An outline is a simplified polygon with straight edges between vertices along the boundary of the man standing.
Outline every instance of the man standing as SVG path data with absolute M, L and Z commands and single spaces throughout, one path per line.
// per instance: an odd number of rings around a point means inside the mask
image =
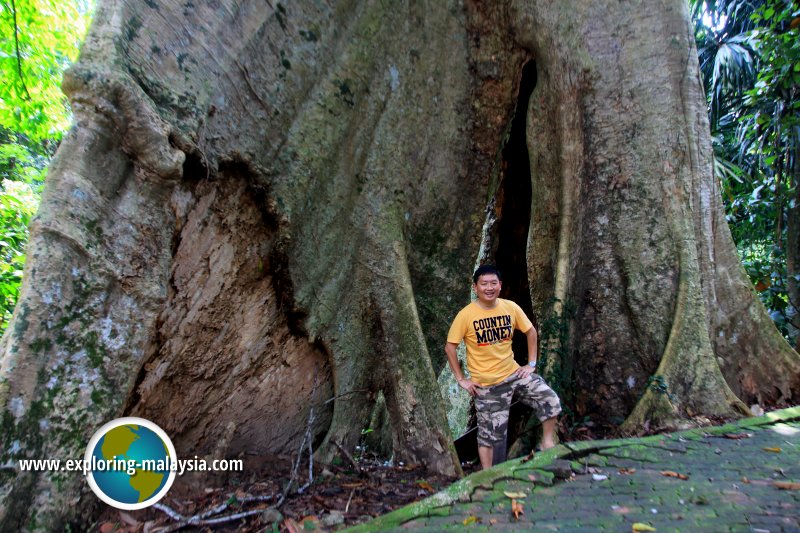
M 555 393 L 535 371 L 537 360 L 537 332 L 520 307 L 512 301 L 499 298 L 502 283 L 499 271 L 491 265 L 482 265 L 474 272 L 473 279 L 477 299 L 462 309 L 456 317 L 449 331 L 445 350 L 449 364 L 460 386 L 475 398 L 478 423 L 478 449 L 482 468 L 486 469 L 492 466 L 494 445 L 505 442 L 512 394 L 517 391 L 522 402 L 532 408 L 541 422 L 543 430 L 542 449 L 553 448 L 556 418 L 561 411 L 560 401 Z M 520 366 L 515 362 L 512 350 L 512 340 L 514 328 L 526 333 L 528 348 L 528 365 Z M 456 348 L 463 339 L 467 349 L 467 366 L 471 378 L 465 378 L 458 361 Z

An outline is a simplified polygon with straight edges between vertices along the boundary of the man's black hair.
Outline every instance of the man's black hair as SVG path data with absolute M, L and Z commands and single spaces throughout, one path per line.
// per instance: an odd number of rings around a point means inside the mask
M 488 274 L 495 274 L 498 278 L 498 280 L 502 281 L 502 277 L 498 269 L 494 265 L 490 265 L 486 264 L 478 267 L 475 271 L 473 275 L 473 283 L 477 283 L 480 276 Z

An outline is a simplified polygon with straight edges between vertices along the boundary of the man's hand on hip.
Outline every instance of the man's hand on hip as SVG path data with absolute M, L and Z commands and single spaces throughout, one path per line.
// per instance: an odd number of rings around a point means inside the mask
M 471 396 L 477 396 L 477 389 L 478 385 L 469 379 L 464 378 L 458 381 L 459 386 L 466 390 Z
M 521 366 L 515 371 L 515 375 L 522 378 L 523 377 L 527 377 L 534 373 L 535 372 L 534 368 L 528 365 L 523 365 L 525 366 Z

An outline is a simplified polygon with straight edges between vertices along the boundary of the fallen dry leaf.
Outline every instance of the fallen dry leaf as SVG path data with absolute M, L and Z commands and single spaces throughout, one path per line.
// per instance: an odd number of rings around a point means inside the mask
M 101 525 L 99 529 L 100 533 L 110 533 L 116 530 L 116 524 L 115 524 L 111 522 L 106 522 Z
M 307 523 L 312 524 L 315 526 L 319 526 L 320 521 L 318 517 L 314 515 L 309 515 L 302 518 L 301 517 L 300 523 L 304 528 L 305 529 L 309 529 L 306 525 Z
M 782 490 L 800 490 L 800 483 L 794 482 L 773 482 L 773 486 Z
M 524 512 L 522 505 L 519 503 L 514 499 L 512 499 L 512 503 L 511 508 L 515 518 L 516 519 L 518 520 L 520 515 L 525 513 Z
M 671 471 L 662 471 L 660 472 L 662 476 L 671 477 L 677 478 L 682 480 L 686 480 L 690 477 L 688 476 L 677 472 Z
M 419 487 L 429 492 L 435 492 L 435 489 L 425 480 L 420 480 L 415 483 L 419 486 Z
M 473 515 L 469 516 L 462 521 L 463 525 L 470 525 L 475 523 L 480 522 L 480 518 L 477 517 Z
M 741 481 L 746 484 L 749 484 L 750 482 L 749 478 L 745 477 L 742 477 Z
M 763 450 L 767 452 L 777 453 L 781 453 L 782 451 L 780 447 L 764 447 Z
M 521 463 L 525 463 L 533 459 L 535 453 L 536 452 L 532 451 L 521 461 Z
M 497 519 L 493 518 L 494 519 L 490 519 L 489 522 L 491 525 L 495 525 L 497 523 Z
M 303 528 L 297 524 L 294 520 L 290 518 L 286 518 L 283 523 L 283 527 L 290 533 L 300 533 Z
M 527 494 L 523 492 L 516 492 L 504 491 L 504 495 L 512 499 L 522 499 L 526 498 Z
M 618 470 L 620 474 L 626 475 L 630 475 L 636 472 L 636 468 L 631 468 L 623 467 Z
M 632 525 L 632 531 L 635 532 L 649 532 L 658 531 L 650 525 L 638 522 Z

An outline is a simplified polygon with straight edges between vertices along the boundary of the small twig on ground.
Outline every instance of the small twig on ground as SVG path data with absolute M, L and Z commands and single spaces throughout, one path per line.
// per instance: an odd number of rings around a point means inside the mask
M 160 503 L 155 503 L 153 507 L 165 513 L 171 518 L 176 521 L 183 521 L 187 519 L 186 517 L 175 511 L 168 506 L 164 504 Z
M 349 497 L 345 508 L 344 513 L 348 513 L 350 505 L 356 489 L 354 488 L 353 488 Z
M 296 493 L 301 493 L 313 483 L 313 433 L 312 429 L 315 418 L 313 402 L 318 386 L 318 377 L 315 372 L 314 383 L 311 396 L 311 406 L 309 412 L 309 416 L 306 428 L 298 452 L 297 457 L 293 465 L 291 477 L 283 493 L 286 494 L 293 483 L 297 480 L 298 472 L 303 450 L 307 447 L 309 455 L 309 478 L 307 483 L 297 489 Z
M 268 495 L 264 496 L 248 496 L 238 500 L 242 504 L 253 502 L 265 502 L 274 499 L 275 495 Z
M 312 391 L 312 405 L 309 412 L 309 417 L 306 429 L 295 460 L 292 469 L 291 476 L 284 489 L 278 501 L 274 506 L 276 509 L 282 506 L 292 487 L 297 480 L 299 468 L 303 450 L 307 447 L 309 454 L 309 481 L 294 492 L 301 493 L 313 483 L 313 433 L 312 428 L 315 417 L 313 406 L 313 400 L 316 394 L 318 383 L 318 378 L 315 373 L 314 384 Z
M 206 525 L 213 525 L 235 520 L 262 513 L 266 510 L 264 509 L 253 509 L 255 510 L 246 511 L 207 520 L 202 520 L 191 525 L 205 526 Z
M 212 525 L 235 520 L 263 512 L 266 509 L 258 509 L 247 511 L 243 511 L 222 517 L 210 518 L 227 510 L 233 500 L 229 500 L 206 511 L 187 517 L 181 514 L 164 504 L 158 503 L 153 506 L 164 513 L 178 523 L 176 523 L 157 530 L 161 533 L 176 531 L 187 526 L 195 526 Z M 274 499 L 275 495 L 268 495 L 264 496 L 249 496 L 234 500 L 242 505 L 255 502 L 266 502 Z
M 193 517 L 157 530 L 158 533 L 166 533 L 176 531 L 188 526 L 205 526 L 216 525 L 237 520 L 258 514 L 263 513 L 266 509 L 254 509 L 211 519 L 202 520 L 201 519 L 192 520 L 196 517 Z
M 224 503 L 219 505 L 203 513 L 194 516 L 188 519 L 190 522 L 194 519 L 202 520 L 221 513 L 229 507 L 229 502 Z
M 306 433 L 303 440 L 307 440 L 309 459 L 309 468 L 308 472 L 309 478 L 308 483 L 297 492 L 301 492 L 313 483 L 313 433 L 312 429 L 315 418 L 314 409 L 314 400 L 318 384 L 318 378 L 315 371 L 314 387 L 312 391 L 311 404 L 309 413 L 309 417 L 306 429 Z

